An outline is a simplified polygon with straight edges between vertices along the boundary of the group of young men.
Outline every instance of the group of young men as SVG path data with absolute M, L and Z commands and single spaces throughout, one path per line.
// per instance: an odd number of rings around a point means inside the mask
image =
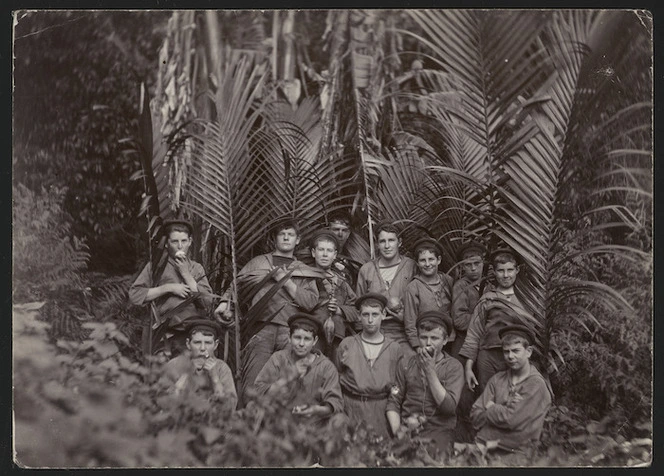
M 200 265 L 186 257 L 191 243 L 191 225 L 179 221 L 166 224 L 169 263 L 159 283 L 151 284 L 149 264 L 131 288 L 130 297 L 135 304 L 154 303 L 160 313 L 173 308 L 173 301 L 182 300 L 195 293 L 191 308 L 172 320 L 171 340 L 183 342 L 183 352 L 168 363 L 165 371 L 175 392 L 197 391 L 242 407 L 262 395 L 284 399 L 298 421 L 321 425 L 334 414 L 345 415 L 349 425 L 369 427 L 386 438 L 400 438 L 409 433 L 425 438 L 429 452 L 441 456 L 448 453 L 454 440 L 514 452 L 538 440 L 552 396 L 548 384 L 530 359 L 536 339 L 527 313 L 513 291 L 519 268 L 519 257 L 509 249 L 497 249 L 490 256 L 495 282 L 480 296 L 486 249 L 474 240 L 461 246 L 458 253 L 459 280 L 439 270 L 443 252 L 437 241 L 426 237 L 413 244 L 412 259 L 401 253 L 402 242 L 398 228 L 391 224 L 380 224 L 375 231 L 379 257 L 364 263 L 356 274 L 344 248 L 351 234 L 351 217 L 341 214 L 331 217 L 328 227 L 315 232 L 308 248 L 311 260 L 297 259 L 295 252 L 302 236 L 295 220 L 283 220 L 273 230 L 274 250 L 249 261 L 237 275 L 241 290 L 251 289 L 248 306 L 261 312 L 243 317 L 256 323 L 253 334 L 242 350 L 238 393 L 228 365 L 214 356 L 223 327 L 231 324 L 235 304 L 227 292 L 214 312 L 216 319 L 201 319 L 200 312 L 210 288 Z

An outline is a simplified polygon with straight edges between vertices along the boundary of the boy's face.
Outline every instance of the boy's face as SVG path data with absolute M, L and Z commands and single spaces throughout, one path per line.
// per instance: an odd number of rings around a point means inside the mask
M 532 346 L 526 346 L 525 348 L 522 342 L 513 342 L 509 343 L 504 343 L 502 346 L 504 358 L 509 368 L 515 371 L 521 370 L 527 363 L 532 353 Z
M 318 338 L 313 332 L 302 329 L 296 329 L 290 336 L 290 343 L 293 351 L 297 357 L 301 358 L 307 356 L 311 351 L 318 340 Z
M 387 260 L 391 260 L 399 255 L 399 247 L 401 244 L 401 240 L 396 233 L 381 231 L 378 235 L 378 242 L 379 252 L 382 257 Z
M 311 249 L 311 254 L 315 261 L 317 267 L 328 270 L 336 258 L 337 254 L 336 246 L 333 242 L 321 239 L 317 241 L 314 248 Z
M 473 253 L 467 253 L 469 254 L 464 254 L 462 268 L 465 276 L 466 276 L 472 281 L 476 281 L 481 278 L 483 270 L 483 261 L 481 256 L 477 254 Z
M 435 276 L 438 272 L 438 267 L 441 262 L 441 258 L 436 256 L 432 251 L 428 250 L 423 250 L 418 253 L 417 265 L 421 274 L 426 277 L 431 277 Z
M 293 228 L 287 228 L 278 231 L 275 238 L 275 247 L 277 251 L 284 253 L 288 253 L 294 251 L 295 247 L 301 241 L 295 229 Z
M 511 262 L 505 263 L 499 263 L 494 266 L 495 277 L 499 288 L 506 289 L 511 288 L 514 284 L 516 280 L 518 273 L 518 269 L 515 263 Z
M 191 245 L 191 239 L 188 233 L 179 231 L 172 231 L 169 235 L 166 245 L 168 253 L 171 258 L 174 258 L 178 251 L 182 251 L 186 255 Z
M 199 331 L 195 331 L 186 341 L 186 347 L 190 351 L 192 360 L 205 359 L 214 356 L 214 352 L 218 345 L 219 341 L 212 334 Z
M 382 320 L 385 318 L 385 310 L 379 305 L 362 304 L 360 307 L 360 316 L 364 333 L 369 336 L 376 335 L 380 330 Z
M 440 354 L 444 346 L 447 342 L 448 338 L 446 331 L 441 327 L 437 327 L 431 330 L 422 330 L 418 329 L 418 337 L 420 344 L 420 346 L 428 350 L 433 349 L 434 354 L 432 355 L 436 356 Z
M 350 235 L 350 228 L 348 224 L 342 221 L 332 221 L 330 225 L 330 230 L 336 237 L 339 243 L 340 248 L 344 249 L 343 248 Z

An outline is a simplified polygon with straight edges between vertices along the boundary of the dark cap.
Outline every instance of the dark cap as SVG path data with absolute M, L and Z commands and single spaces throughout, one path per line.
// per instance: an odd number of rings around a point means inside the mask
M 195 319 L 189 319 L 184 322 L 186 326 L 186 333 L 190 336 L 196 331 L 204 331 L 209 332 L 215 335 L 215 337 L 219 337 L 222 331 L 221 325 L 215 321 L 208 319 L 197 318 Z
M 437 311 L 427 311 L 418 315 L 416 322 L 416 327 L 425 322 L 430 322 L 433 324 L 443 326 L 446 330 L 448 336 L 452 333 L 453 329 L 453 323 L 451 318 L 447 315 L 441 312 Z
M 338 249 L 339 247 L 338 239 L 333 232 L 326 228 L 321 228 L 323 229 L 316 230 L 313 235 L 310 242 L 310 247 L 313 248 L 315 247 L 315 244 L 318 239 L 323 238 L 328 241 L 334 242 L 336 248 Z
M 522 260 L 519 254 L 509 247 L 504 246 L 498 248 L 490 253 L 489 260 L 492 264 L 497 255 L 502 254 L 507 254 L 513 257 L 517 265 L 521 264 Z
M 162 224 L 162 226 L 164 230 L 168 227 L 175 225 L 181 225 L 186 227 L 187 228 L 190 235 L 193 235 L 193 228 L 192 224 L 188 221 L 179 219 L 168 219 L 170 220 L 165 220 Z
M 464 255 L 470 252 L 474 252 L 478 255 L 483 257 L 486 253 L 486 247 L 481 243 L 477 241 L 473 240 L 461 245 L 457 252 L 457 260 L 461 262 L 464 258 Z
M 355 306 L 360 311 L 362 303 L 368 300 L 372 300 L 376 301 L 380 304 L 383 309 L 385 309 L 387 302 L 387 298 L 383 295 L 379 293 L 371 292 L 363 295 L 357 298 L 356 297 Z
M 433 248 L 438 256 L 442 256 L 442 247 L 438 241 L 434 239 L 429 237 L 425 237 L 420 239 L 415 242 L 412 249 L 416 255 L 420 249 L 427 248 Z
M 509 325 L 502 328 L 498 331 L 499 336 L 502 341 L 503 337 L 509 333 L 513 333 L 519 335 L 523 337 L 528 341 L 530 345 L 534 345 L 535 339 L 534 335 L 532 332 L 527 326 L 519 324 L 512 324 L 514 325 Z
M 287 322 L 290 329 L 296 324 L 305 324 L 314 328 L 314 335 L 320 335 L 322 331 L 322 327 L 319 321 L 313 316 L 309 314 L 301 312 L 297 312 L 290 316 Z

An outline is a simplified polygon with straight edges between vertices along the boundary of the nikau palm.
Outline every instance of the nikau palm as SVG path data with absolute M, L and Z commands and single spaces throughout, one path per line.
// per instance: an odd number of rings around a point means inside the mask
M 616 228 L 648 230 L 651 225 L 643 213 L 649 206 L 650 127 L 649 98 L 635 97 L 631 104 L 612 101 L 612 85 L 593 76 L 594 52 L 618 22 L 620 13 L 591 11 L 512 11 L 412 10 L 400 15 L 414 24 L 411 29 L 398 28 L 392 12 L 330 12 L 326 34 L 329 70 L 318 75 L 324 82 L 319 95 L 309 95 L 295 103 L 277 100 L 279 81 L 268 52 L 276 53 L 276 39 L 256 45 L 252 55 L 224 46 L 224 63 L 217 65 L 214 85 L 191 72 L 192 88 L 209 92 L 213 113 L 199 114 L 189 128 L 191 160 L 182 170 L 184 187 L 180 206 L 215 230 L 223 255 L 230 257 L 228 272 L 233 297 L 237 299 L 237 270 L 261 249 L 267 227 L 283 215 L 300 217 L 306 231 L 323 222 L 330 211 L 351 206 L 356 217 L 366 219 L 365 237 L 369 239 L 374 219 L 389 218 L 404 224 L 406 244 L 422 233 L 438 238 L 445 249 L 444 263 L 451 268 L 459 242 L 471 237 L 483 239 L 492 248 L 505 243 L 525 260 L 519 290 L 540 336 L 540 350 L 554 368 L 560 357 L 550 345 L 557 321 L 571 315 L 584 325 L 594 319 L 598 303 L 608 309 L 630 308 L 619 292 L 589 276 L 570 277 L 570 267 L 591 255 L 610 253 L 641 262 L 648 259 L 648 251 L 613 242 L 578 245 L 572 252 L 561 245 L 570 232 L 592 235 Z M 398 106 L 407 102 L 418 104 L 418 113 L 432 125 L 436 138 L 401 128 Z M 427 68 L 416 68 L 396 79 L 394 59 L 402 55 L 418 55 Z M 594 192 L 578 197 L 581 156 L 599 167 L 588 177 Z M 628 40 L 616 51 L 615 64 L 627 70 Z M 395 44 L 419 44 L 417 53 L 395 50 Z M 418 89 L 405 89 L 405 77 L 417 79 Z M 581 149 L 588 136 L 597 142 L 592 151 Z M 239 318 L 236 314 L 236 357 L 239 346 Z M 627 117 L 632 123 L 615 134 L 616 123 L 625 126 Z M 300 65 L 311 76 L 310 68 Z

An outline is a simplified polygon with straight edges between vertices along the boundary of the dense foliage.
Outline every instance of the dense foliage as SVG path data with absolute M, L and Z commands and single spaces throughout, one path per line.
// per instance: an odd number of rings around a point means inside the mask
M 649 462 L 652 430 L 652 231 L 651 18 L 641 12 L 558 11 L 538 12 L 337 10 L 301 12 L 19 12 L 15 41 L 14 198 L 15 407 L 18 462 L 30 466 L 308 466 L 319 460 L 324 466 L 513 465 L 635 465 Z M 215 291 L 236 290 L 237 270 L 254 255 L 266 249 L 263 230 L 282 215 L 298 216 L 307 234 L 340 207 L 351 209 L 355 233 L 372 245 L 374 223 L 387 217 L 403 225 L 405 250 L 422 233 L 438 239 L 444 247 L 443 269 L 453 272 L 455 249 L 469 236 L 483 240 L 492 248 L 505 241 L 525 258 L 517 284 L 538 328 L 540 353 L 547 363 L 556 397 L 541 443 L 526 459 L 503 461 L 460 446 L 447 463 L 428 460 L 417 440 L 378 442 L 362 429 L 320 431 L 297 427 L 276 402 L 261 402 L 231 416 L 222 407 L 165 399 L 157 379 L 160 363 L 140 357 L 138 331 L 148 312 L 126 305 L 126 291 L 133 277 L 88 273 L 86 269 L 131 273 L 144 263 L 146 245 L 158 243 L 159 217 L 177 213 L 195 221 L 195 258 L 205 264 Z M 228 362 L 234 367 L 240 340 L 237 331 Z M 139 97 L 142 82 L 153 99 Z

